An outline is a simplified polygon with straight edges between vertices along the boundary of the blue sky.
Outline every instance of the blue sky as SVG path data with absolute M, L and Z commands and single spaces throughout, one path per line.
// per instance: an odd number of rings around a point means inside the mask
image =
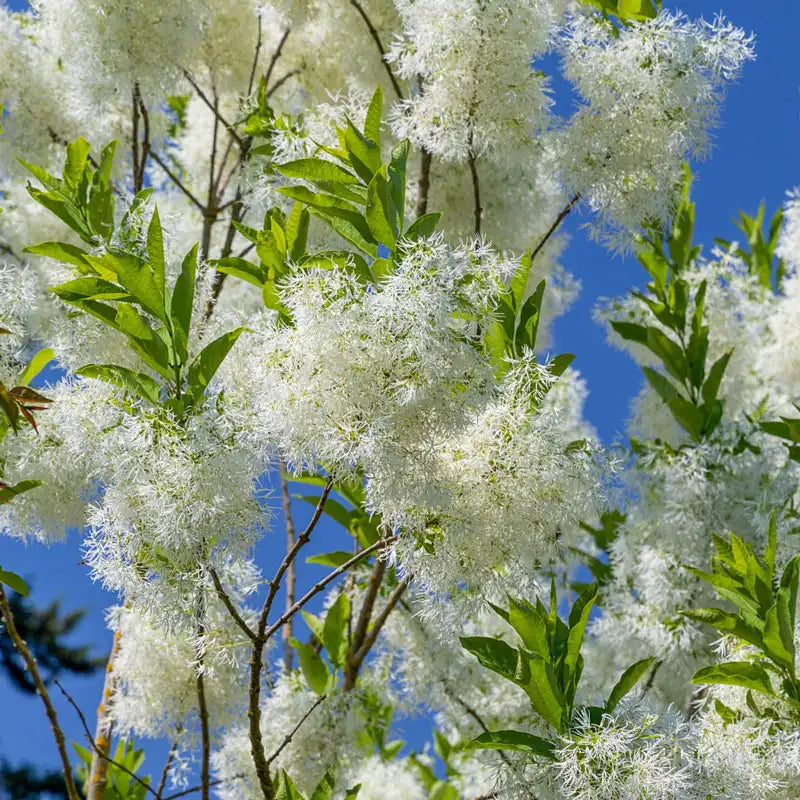
M 727 0 L 724 11 L 729 20 L 756 34 L 757 61 L 746 65 L 741 80 L 730 89 L 722 116 L 723 127 L 715 133 L 715 146 L 710 159 L 695 165 L 694 199 L 697 203 L 697 240 L 710 247 L 714 237 L 735 238 L 736 231 L 731 220 L 740 209 L 753 213 L 763 198 L 769 215 L 783 202 L 786 190 L 799 183 L 797 145 L 800 128 L 800 61 L 797 56 L 797 32 L 800 28 L 800 4 L 771 1 Z M 605 442 L 621 441 L 630 401 L 642 384 L 639 370 L 624 354 L 607 346 L 604 332 L 590 317 L 598 298 L 621 294 L 630 287 L 644 283 L 642 271 L 633 259 L 612 258 L 606 250 L 586 240 L 580 215 L 572 215 L 565 225 L 572 238 L 562 262 L 583 283 L 581 297 L 555 327 L 555 351 L 576 353 L 575 365 L 587 380 L 590 393 L 585 412 Z M 111 641 L 103 621 L 104 610 L 114 599 L 89 580 L 80 562 L 79 538 L 75 535 L 64 545 L 47 548 L 0 539 L 0 563 L 21 573 L 32 582 L 37 605 L 59 596 L 67 609 L 83 606 L 90 611 L 75 640 L 94 643 L 98 653 L 107 649 Z M 0 706 L 3 720 L 14 720 L 0 727 L 0 755 L 13 760 L 25 758 L 41 764 L 57 765 L 56 753 L 38 699 L 20 696 L 0 677 Z M 103 676 L 87 679 L 69 679 L 65 682 L 91 720 L 98 700 Z M 720 1 L 686 0 L 684 8 L 692 17 L 712 18 L 720 9 Z M 69 738 L 81 741 L 83 736 L 73 712 L 56 696 L 57 706 Z M 259 563 L 271 563 L 272 540 L 282 547 L 283 535 L 267 537 L 258 550 Z M 410 739 L 417 740 L 430 729 L 425 720 L 406 727 Z M 301 572 L 300 583 L 321 576 L 322 567 L 307 567 Z M 163 748 L 157 747 L 146 765 L 158 772 Z M 337 532 L 329 529 L 319 532 L 329 538 L 325 550 L 338 547 Z M 309 513 L 299 508 L 300 522 Z

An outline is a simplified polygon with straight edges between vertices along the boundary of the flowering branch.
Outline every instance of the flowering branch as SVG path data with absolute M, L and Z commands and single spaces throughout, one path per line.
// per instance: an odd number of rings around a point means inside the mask
M 382 62 L 398 99 L 403 99 L 403 93 L 389 64 L 386 60 L 386 51 L 381 40 L 378 32 L 361 4 L 358 0 L 350 0 L 351 5 L 355 8 L 362 18 L 368 29 L 380 53 Z
M 532 262 L 547 242 L 559 227 L 563 221 L 570 213 L 581 197 L 580 191 L 573 196 L 565 207 L 560 213 L 550 228 L 533 250 L 531 256 Z
M 66 751 L 65 738 L 46 687 L 39 673 L 36 662 L 25 641 L 18 632 L 2 583 L 0 583 L 0 615 L 10 638 L 22 658 L 45 708 L 46 714 L 50 722 L 51 728 L 62 763 L 62 770 L 69 800 L 82 800 L 75 784 L 69 757 Z
M 327 699 L 327 694 L 323 693 L 316 700 L 310 708 L 305 713 L 291 731 L 287 735 L 272 755 L 267 760 L 267 765 L 269 765 L 278 757 L 285 747 L 289 744 L 296 733 L 313 712 L 323 701 Z
M 144 787 L 146 791 L 156 797 L 156 792 L 150 787 L 149 783 L 143 780 L 123 764 L 115 760 L 107 754 L 103 752 L 96 746 L 85 717 L 80 708 L 72 697 L 64 688 L 58 680 L 54 680 L 55 684 L 60 690 L 66 699 L 75 710 L 80 720 L 86 736 L 92 747 L 95 753 L 108 763 L 112 764 L 135 780 L 139 784 Z

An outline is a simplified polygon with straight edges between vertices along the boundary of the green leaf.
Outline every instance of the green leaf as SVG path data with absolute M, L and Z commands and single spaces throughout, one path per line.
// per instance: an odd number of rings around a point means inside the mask
M 165 299 L 164 294 L 148 264 L 135 256 L 123 253 L 106 253 L 103 257 L 103 261 L 116 272 L 120 284 L 127 289 L 139 305 L 155 318 L 165 322 Z
M 78 301 L 103 299 L 116 300 L 131 300 L 132 296 L 127 290 L 109 281 L 100 278 L 90 277 L 81 277 L 50 288 L 52 292 L 64 302 L 74 304 Z
M 28 364 L 18 382 L 19 384 L 24 386 L 29 384 L 33 379 L 39 375 L 42 371 L 55 357 L 53 350 L 50 348 L 43 348 L 36 353 Z
M 0 583 L 4 584 L 22 596 L 29 596 L 29 588 L 26 582 L 18 575 L 16 573 L 0 569 Z
M 520 731 L 512 730 L 499 730 L 486 732 L 464 744 L 463 749 L 467 751 L 481 749 L 508 750 L 528 753 L 551 760 L 555 760 L 554 751 L 556 746 L 554 742 L 535 735 Z
M 588 620 L 599 590 L 599 585 L 594 581 L 577 599 L 570 610 L 569 621 L 569 631 L 564 661 L 565 670 L 569 676 L 575 673 L 578 660 Z
M 341 666 L 344 662 L 348 647 L 347 634 L 347 627 L 350 611 L 350 602 L 347 593 L 341 593 L 328 610 L 324 623 L 322 640 L 332 664 L 336 667 Z
M 387 170 L 387 174 L 389 182 L 389 197 L 390 223 L 396 238 L 400 236 L 405 223 L 405 202 L 407 162 L 410 150 L 410 144 L 408 140 L 402 140 L 392 150 Z
M 193 308 L 196 277 L 198 247 L 196 243 L 182 261 L 181 272 L 176 281 L 171 299 L 170 310 L 176 354 L 181 363 L 185 363 L 188 358 L 188 346 Z
M 667 404 L 676 398 L 680 397 L 680 393 L 668 379 L 663 374 L 645 366 L 642 369 L 648 382 L 661 398 Z
M 281 770 L 278 776 L 277 787 L 276 786 L 275 800 L 304 800 L 304 799 L 285 770 Z
M 443 215 L 439 212 L 424 214 L 413 221 L 405 231 L 403 238 L 412 242 L 428 237 L 434 233 Z
M 383 106 L 383 91 L 379 84 L 375 90 L 367 110 L 364 128 L 364 136 L 379 146 L 380 145 L 382 112 Z
M 310 217 L 308 211 L 296 202 L 287 218 L 286 225 L 287 251 L 289 256 L 293 261 L 297 262 L 304 256 L 306 251 Z
M 153 212 L 147 234 L 147 242 L 146 246 L 148 258 L 152 269 L 155 284 L 161 296 L 164 297 L 166 292 L 165 275 L 164 239 L 157 206 L 156 205 Z
M 310 800 L 329 800 L 332 796 L 335 789 L 335 783 L 332 770 L 330 767 L 317 785 L 312 794 Z
M 317 158 L 304 158 L 276 165 L 276 170 L 286 177 L 302 179 L 310 181 L 329 181 L 334 183 L 359 184 L 359 178 L 342 167 L 332 162 Z
M 507 620 L 519 635 L 527 649 L 545 658 L 550 656 L 550 646 L 548 640 L 546 623 L 540 616 L 535 607 L 525 600 L 509 597 L 509 610 L 507 614 Z M 500 612 L 503 610 L 495 607 L 496 611 Z
M 353 558 L 354 553 L 346 551 L 331 551 L 331 552 L 314 555 L 306 559 L 306 563 L 315 564 L 336 568 L 346 563 Z
M 36 480 L 24 480 L 12 486 L 8 485 L 4 485 L 0 487 L 0 504 L 5 504 L 10 502 L 18 495 L 42 485 L 42 481 Z
M 149 375 L 116 365 L 106 364 L 107 365 L 90 364 L 80 368 L 75 373 L 80 376 L 99 380 L 116 385 L 139 396 L 154 405 L 159 405 L 161 388 L 158 382 Z
M 73 142 L 66 145 L 66 156 L 63 173 L 64 182 L 69 187 L 75 190 L 81 182 L 87 165 L 87 160 L 92 147 L 84 138 L 80 137 Z
M 39 244 L 26 247 L 23 252 L 50 258 L 72 265 L 84 272 L 91 268 L 86 258 L 86 255 L 81 248 L 67 243 L 51 241 L 47 241 Z
M 517 651 L 512 647 L 502 640 L 478 636 L 474 637 L 460 637 L 460 641 L 463 648 L 475 655 L 481 665 L 510 680 L 514 680 L 518 657 Z
M 371 233 L 376 241 L 394 251 L 396 247 L 397 228 L 393 228 L 390 207 L 388 182 L 379 169 L 374 175 L 369 183 L 365 217 Z
M 623 673 L 613 688 L 605 705 L 605 712 L 611 714 L 619 703 L 635 686 L 648 670 L 655 661 L 655 657 L 650 657 L 639 661 L 628 667 Z
M 611 326 L 623 339 L 641 344 L 647 345 L 647 327 L 638 324 L 616 321 L 610 321 Z
M 680 612 L 683 616 L 713 627 L 720 631 L 731 634 L 760 648 L 763 647 L 762 634 L 759 628 L 748 625 L 740 616 L 715 608 L 703 608 L 699 609 L 690 609 Z
M 293 637 L 288 640 L 297 653 L 300 667 L 307 684 L 311 690 L 317 694 L 321 694 L 325 692 L 330 677 L 328 669 L 323 660 L 310 644 L 304 644 Z
M 687 365 L 681 347 L 664 334 L 660 329 L 651 326 L 646 329 L 646 346 L 661 359 L 668 372 L 680 382 L 688 378 Z
M 563 731 L 566 718 L 566 699 L 560 687 L 552 666 L 548 661 L 535 654 L 527 654 L 520 650 L 518 663 L 514 681 L 525 690 L 535 711 L 558 731 Z
M 233 276 L 246 281 L 260 288 L 262 288 L 267 279 L 266 271 L 263 267 L 243 258 L 237 257 L 226 257 L 211 262 L 214 267 L 221 273 L 229 274 Z
M 326 220 L 331 227 L 343 238 L 368 255 L 378 257 L 378 242 L 374 239 L 366 219 L 360 214 L 335 208 L 323 209 L 313 207 L 311 213 Z
M 381 168 L 381 155 L 379 146 L 374 142 L 365 138 L 364 135 L 349 121 L 343 137 L 349 158 L 354 170 L 364 183 L 369 183 L 374 175 Z
M 698 670 L 694 675 L 691 682 L 696 685 L 733 685 L 754 690 L 767 695 L 774 696 L 768 673 L 761 665 L 749 662 L 726 662 Z
M 787 670 L 793 675 L 795 671 L 795 661 L 793 628 L 790 628 L 790 622 L 785 603 L 779 598 L 767 611 L 764 623 L 763 646 L 764 651 L 774 662 Z
M 187 378 L 189 391 L 196 402 L 200 399 L 222 362 L 245 329 L 241 327 L 224 334 L 204 347 L 190 365 Z

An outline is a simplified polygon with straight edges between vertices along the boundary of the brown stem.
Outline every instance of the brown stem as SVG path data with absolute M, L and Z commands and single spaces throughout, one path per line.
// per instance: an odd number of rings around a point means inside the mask
M 282 458 L 279 462 L 280 482 L 283 514 L 284 514 L 287 548 L 287 553 L 292 550 L 296 542 L 296 535 L 291 510 L 291 502 L 288 484 L 286 477 L 286 465 Z M 284 661 L 287 672 L 293 668 L 293 649 L 290 643 L 293 633 L 293 620 L 290 618 L 282 629 L 282 636 L 284 651 Z M 285 610 L 289 610 L 295 604 L 296 575 L 295 564 L 293 561 L 289 566 L 286 573 L 286 589 Z
M 273 84 L 274 85 L 267 90 L 267 98 L 271 98 L 276 91 L 293 76 L 300 74 L 303 70 L 303 68 L 295 68 L 286 73 Z
M 432 161 L 432 155 L 427 150 L 423 149 L 421 155 L 420 171 L 418 181 L 418 196 L 417 200 L 416 213 L 418 217 L 427 213 L 430 184 L 430 177 Z
M 361 665 L 373 646 L 381 630 L 385 624 L 389 616 L 397 605 L 410 583 L 410 578 L 406 578 L 397 585 L 390 595 L 384 607 L 365 636 L 359 648 L 353 652 L 352 650 L 348 653 L 347 666 L 345 674 L 344 690 L 348 691 L 354 688 Z
M 75 784 L 69 757 L 66 750 L 65 738 L 56 713 L 45 685 L 41 678 L 36 662 L 25 641 L 18 632 L 3 586 L 0 583 L 0 614 L 10 639 L 22 658 L 45 708 L 62 764 L 62 771 L 69 800 L 82 800 Z
M 204 664 L 204 641 L 205 629 L 203 621 L 205 610 L 204 597 L 201 595 L 198 611 L 198 626 L 197 630 L 199 647 L 196 677 L 196 687 L 198 703 L 198 716 L 200 721 L 201 735 L 201 800 L 209 800 L 210 796 L 209 788 L 210 778 L 210 758 L 211 754 L 209 724 L 209 715 L 206 696 L 203 668 Z
M 183 74 L 203 102 L 211 111 L 218 122 L 222 124 L 232 138 L 241 146 L 242 141 L 234 128 L 224 117 L 219 110 L 216 102 L 212 103 L 204 92 L 188 71 L 184 69 Z
M 151 151 L 150 156 L 161 168 L 175 185 L 182 191 L 195 206 L 205 215 L 206 210 L 205 207 L 183 183 L 179 178 L 155 151 Z
M 468 158 L 468 162 L 472 180 L 474 215 L 474 232 L 477 237 L 481 234 L 482 214 L 483 211 L 481 203 L 480 185 L 476 162 L 476 157 L 474 153 L 474 146 L 473 127 L 471 122 L 468 140 L 468 145 L 469 151 Z
M 162 800 L 163 793 L 165 789 L 169 774 L 175 757 L 177 753 L 178 743 L 178 738 L 176 737 L 173 741 L 168 754 L 156 792 L 157 800 Z
M 257 20 L 257 40 L 253 60 L 251 65 L 251 69 L 248 81 L 247 96 L 249 97 L 252 92 L 259 57 L 262 44 L 262 21 L 261 14 L 258 14 Z
M 285 574 L 300 550 L 308 541 L 322 514 L 325 502 L 334 485 L 331 477 L 326 484 L 310 521 L 287 553 L 277 570 L 271 582 L 259 619 L 256 636 L 251 653 L 248 713 L 251 752 L 259 785 L 265 800 L 274 800 L 274 790 L 270 776 L 269 765 L 264 754 L 263 739 L 260 726 L 261 714 L 260 704 L 261 686 L 261 673 L 263 666 L 263 653 L 264 647 L 271 633 L 266 632 L 268 615 Z
M 280 754 L 291 741 L 293 737 L 318 706 L 327 698 L 327 694 L 323 693 L 316 700 L 313 704 L 304 714 L 295 726 L 287 735 L 272 755 L 266 761 L 269 766 Z
M 272 55 L 265 74 L 264 79 L 265 85 L 269 85 L 270 80 L 275 67 L 281 55 L 284 46 L 290 34 L 291 29 L 287 29 L 283 34 L 274 53 Z
M 576 193 L 560 213 L 550 228 L 533 250 L 531 256 L 531 262 L 535 258 L 571 211 L 580 199 L 581 193 Z
M 235 622 L 251 641 L 256 640 L 256 634 L 247 624 L 238 612 L 229 595 L 226 593 L 216 570 L 212 566 L 209 570 L 217 595 L 224 605 Z
M 113 726 L 113 719 L 110 714 L 112 701 L 116 688 L 116 682 L 114 674 L 114 664 L 120 648 L 121 634 L 118 629 L 114 634 L 113 639 L 112 649 L 107 662 L 101 702 L 98 707 L 93 749 L 88 782 L 87 800 L 103 800 L 105 794 L 107 781 L 107 761 L 106 757 L 110 751 Z
M 351 5 L 357 10 L 367 27 L 380 53 L 382 63 L 389 77 L 391 83 L 398 99 L 402 99 L 403 95 L 402 91 L 392 70 L 390 65 L 386 60 L 386 52 L 377 30 L 361 4 L 358 0 L 350 0 Z
M 197 785 L 192 787 L 176 792 L 163 798 L 162 800 L 177 800 L 177 799 L 202 790 L 204 785 Z M 241 774 L 233 777 L 211 781 L 207 784 L 210 788 L 230 782 L 243 779 L 245 775 Z
M 74 709 L 78 715 L 87 738 L 93 749 L 97 753 L 106 761 L 112 764 L 122 771 L 126 773 L 149 792 L 155 796 L 155 792 L 149 784 L 134 773 L 123 764 L 96 749 L 92 736 L 85 717 L 83 713 L 72 696 L 67 692 L 57 679 L 53 682 L 60 690 L 66 699 Z
M 387 545 L 385 540 L 381 540 L 362 550 L 342 565 L 334 570 L 316 584 L 275 622 L 265 631 L 265 639 L 268 640 L 283 625 L 297 613 L 315 596 L 322 591 L 333 581 L 359 562 L 366 556 Z

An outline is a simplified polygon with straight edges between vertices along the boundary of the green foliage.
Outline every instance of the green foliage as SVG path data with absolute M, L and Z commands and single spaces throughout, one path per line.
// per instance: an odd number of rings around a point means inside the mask
M 69 642 L 85 617 L 85 610 L 79 609 L 66 613 L 62 611 L 60 602 L 56 600 L 41 609 L 24 599 L 23 594 L 27 597 L 27 592 L 19 592 L 21 587 L 3 577 L 2 582 L 19 593 L 9 595 L 8 602 L 20 635 L 27 643 L 38 664 L 43 680 L 47 684 L 65 672 L 80 675 L 90 675 L 105 665 L 105 657 L 92 657 L 87 646 L 73 646 Z M 28 694 L 35 694 L 36 689 L 27 672 L 21 664 L 12 643 L 8 637 L 0 635 L 0 666 L 16 688 Z M 3 573 L 6 577 L 11 573 Z
M 758 557 L 750 546 L 733 533 L 728 541 L 714 536 L 716 553 L 712 558 L 710 573 L 691 567 L 685 568 L 711 585 L 719 596 L 733 606 L 734 611 L 718 608 L 693 609 L 682 612 L 688 618 L 700 622 L 756 648 L 757 653 L 744 660 L 711 665 L 696 672 L 691 682 L 697 684 L 725 684 L 739 686 L 788 703 L 796 712 L 800 714 L 800 684 L 797 677 L 794 637 L 800 556 L 792 558 L 779 576 L 775 568 L 777 535 L 774 513 L 768 531 L 768 543 L 763 557 Z
M 143 783 L 149 785 L 150 781 L 149 775 L 140 779 L 142 783 L 134 779 L 130 773 L 137 774 L 145 759 L 145 753 L 143 749 L 136 749 L 132 738 L 128 740 L 120 740 L 115 750 L 111 755 L 114 763 L 108 761 L 107 770 L 107 783 L 104 795 L 104 800 L 144 800 L 149 794 L 146 787 Z M 85 791 L 90 772 L 92 757 L 92 751 L 73 742 L 73 747 L 81 759 L 77 772 L 79 779 L 83 782 Z M 118 765 L 125 767 L 127 772 Z
M 0 567 L 0 583 L 7 586 L 19 594 L 26 597 L 29 596 L 29 587 L 22 577 L 15 573 L 10 571 L 4 570 Z
M 275 800 L 330 800 L 336 787 L 332 769 L 328 769 L 309 797 L 307 797 L 299 791 L 286 771 L 281 769 L 274 779 L 273 783 L 275 794 Z M 360 784 L 345 791 L 344 800 L 355 800 L 360 790 Z
M 40 189 L 28 184 L 28 191 L 34 199 L 61 219 L 86 243 L 92 246 L 109 242 L 114 229 L 114 201 L 110 175 L 116 144 L 115 140 L 104 148 L 97 163 L 90 156 L 91 147 L 85 139 L 81 138 L 67 145 L 62 178 L 57 178 L 41 168 L 20 159 L 22 163 L 45 188 Z
M 197 266 L 197 245 L 183 259 L 180 274 L 171 290 L 167 285 L 164 240 L 158 211 L 155 207 L 146 230 L 145 245 L 121 249 L 110 244 L 114 228 L 114 197 L 108 181 L 116 142 L 103 149 L 98 167 L 93 172 L 88 143 L 81 139 L 69 145 L 62 178 L 58 179 L 31 164 L 24 164 L 50 191 L 42 191 L 29 187 L 32 197 L 59 216 L 92 247 L 103 246 L 99 255 L 63 242 L 47 242 L 27 248 L 27 252 L 63 261 L 75 267 L 77 277 L 51 289 L 61 301 L 93 316 L 125 336 L 131 348 L 157 377 L 113 364 L 87 365 L 77 373 L 116 384 L 150 405 L 167 407 L 180 418 L 200 406 L 207 386 L 243 329 L 228 332 L 209 344 L 192 360 L 188 359 Z M 152 190 L 146 189 L 138 194 L 122 220 L 122 241 L 137 243 L 144 224 L 142 209 Z
M 598 550 L 606 554 L 605 561 L 580 548 L 574 547 L 570 548 L 581 560 L 586 565 L 601 590 L 612 578 L 612 567 L 608 560 L 608 554 L 611 546 L 618 536 L 620 525 L 626 520 L 626 514 L 614 508 L 614 510 L 600 513 L 600 528 L 595 528 L 584 522 L 579 523 L 580 527 L 591 535 Z M 570 587 L 577 592 L 582 592 L 587 588 L 587 584 L 577 582 L 573 582 Z
M 602 11 L 603 15 L 617 17 L 622 23 L 628 23 L 632 21 L 640 22 L 655 18 L 661 9 L 661 0 L 580 0 L 584 3 Z
M 624 339 L 642 345 L 653 353 L 662 364 L 663 370 L 643 369 L 647 381 L 669 408 L 674 418 L 696 442 L 713 433 L 721 419 L 724 406 L 718 395 L 722 378 L 731 354 L 727 352 L 708 367 L 709 328 L 705 323 L 704 307 L 707 284 L 703 280 L 692 296 L 690 284 L 683 275 L 689 266 L 699 255 L 701 248 L 692 244 L 696 205 L 690 200 L 691 175 L 687 166 L 681 200 L 669 229 L 659 228 L 640 239 L 637 257 L 652 279 L 647 286 L 649 294 L 634 292 L 644 313 L 659 325 L 618 320 L 612 321 L 610 326 Z
M 779 238 L 784 216 L 783 209 L 779 208 L 769 222 L 765 233 L 764 229 L 765 219 L 765 204 L 761 202 L 755 217 L 740 212 L 736 225 L 745 234 L 747 249 L 737 245 L 734 252 L 747 266 L 750 274 L 758 278 L 763 288 L 777 293 L 781 292 L 786 270 L 785 262 L 776 255 Z M 714 240 L 728 251 L 732 248 L 732 242 L 724 239 Z
M 590 614 L 598 594 L 598 584 L 592 583 L 576 600 L 565 623 L 558 615 L 558 601 L 553 581 L 549 609 L 537 598 L 535 605 L 526 600 L 510 597 L 508 610 L 492 605 L 493 610 L 514 629 L 523 644 L 513 647 L 501 639 L 485 637 L 461 637 L 462 646 L 476 657 L 481 664 L 514 683 L 526 692 L 533 710 L 556 735 L 563 735 L 571 731 L 575 714 L 575 700 L 583 668 L 581 649 Z M 473 740 L 467 747 L 474 749 L 516 750 L 542 758 L 552 758 L 558 741 L 519 731 L 504 730 L 485 733 Z M 599 724 L 604 714 L 611 713 L 622 698 L 629 693 L 653 664 L 655 659 L 648 658 L 629 667 L 613 689 L 605 705 L 585 707 L 588 717 L 593 724 Z
M 52 401 L 28 385 L 53 358 L 53 351 L 46 347 L 35 354 L 18 379 L 18 384 L 9 390 L 0 381 L 0 442 L 4 438 L 10 427 L 15 433 L 19 430 L 20 418 L 24 419 L 37 431 L 37 427 L 33 412 L 47 409 Z M 26 481 L 12 488 L 0 481 L 0 504 L 8 502 L 16 495 L 39 484 L 35 482 Z M 0 335 L 12 333 L 7 328 L 0 328 Z
M 800 418 L 785 417 L 781 416 L 779 420 L 765 421 L 759 421 L 759 426 L 762 431 L 768 434 L 782 439 L 787 449 L 787 453 L 790 459 L 796 462 L 800 462 Z M 800 405 L 795 404 L 795 408 L 800 412 Z

